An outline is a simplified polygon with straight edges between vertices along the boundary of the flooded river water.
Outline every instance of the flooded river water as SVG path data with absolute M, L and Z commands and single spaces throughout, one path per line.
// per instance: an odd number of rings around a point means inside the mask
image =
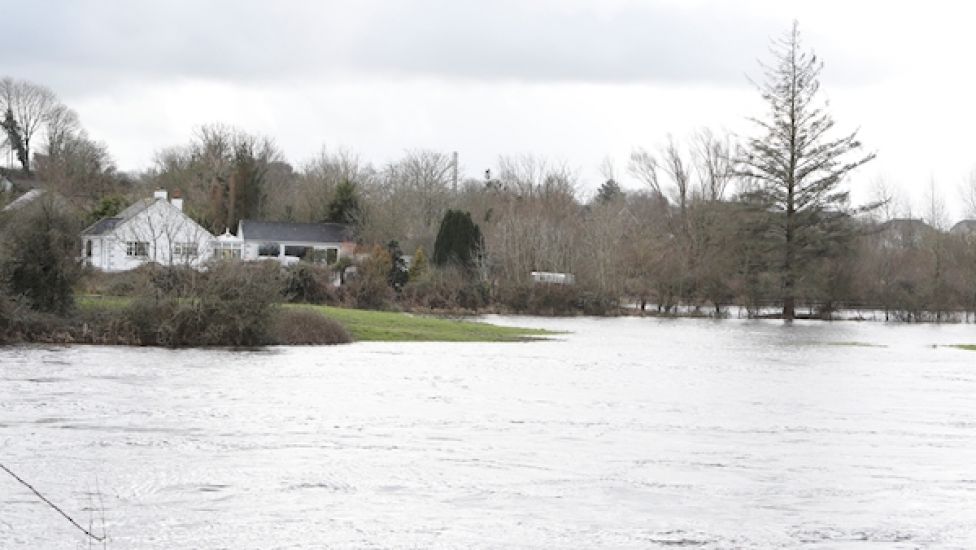
M 118 347 L 0 347 L 0 460 L 82 522 L 107 531 L 111 548 L 976 548 L 976 353 L 942 346 L 976 341 L 973 325 L 894 325 L 846 322 L 827 323 L 637 319 L 547 319 L 494 317 L 493 322 L 568 331 L 549 341 L 506 344 L 368 343 L 324 348 L 273 348 L 260 351 L 139 349 Z M 88 548 L 76 529 L 0 471 L 0 548 Z

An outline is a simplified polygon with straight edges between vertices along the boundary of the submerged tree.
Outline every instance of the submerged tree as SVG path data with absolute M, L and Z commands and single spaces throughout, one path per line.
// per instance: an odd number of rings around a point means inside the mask
M 848 193 L 839 186 L 846 174 L 876 157 L 874 153 L 862 154 L 856 131 L 839 137 L 830 137 L 835 124 L 823 103 L 818 102 L 819 78 L 823 65 L 815 55 L 802 49 L 798 25 L 795 21 L 790 33 L 773 43 L 774 64 L 764 65 L 765 81 L 757 86 L 770 109 L 766 119 L 752 119 L 766 135 L 748 140 L 741 162 L 740 175 L 750 180 L 754 187 L 748 195 L 756 205 L 773 215 L 776 247 L 781 254 L 780 274 L 784 319 L 793 319 L 795 314 L 796 286 L 799 269 L 818 254 L 835 235 L 830 229 L 838 214 L 847 211 Z

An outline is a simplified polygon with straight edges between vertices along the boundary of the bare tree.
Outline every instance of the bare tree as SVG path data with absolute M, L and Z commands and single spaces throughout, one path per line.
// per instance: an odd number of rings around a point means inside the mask
M 964 205 L 967 209 L 966 214 L 969 217 L 976 217 L 976 167 L 970 173 L 968 177 L 961 187 L 960 192 Z
M 948 225 L 948 215 L 944 199 L 938 189 L 934 178 L 930 178 L 929 185 L 926 194 L 926 217 L 929 224 L 933 227 L 940 231 L 946 230 Z
M 577 191 L 577 174 L 563 161 L 554 161 L 538 156 L 524 154 L 515 156 L 500 156 L 499 161 L 499 179 L 503 188 L 516 195 L 525 198 L 546 195 L 552 195 L 575 196 Z
M 803 50 L 797 22 L 786 36 L 773 42 L 774 65 L 762 65 L 766 80 L 757 86 L 769 107 L 767 119 L 752 119 L 765 135 L 749 139 L 741 158 L 741 175 L 758 183 L 758 190 L 750 197 L 764 209 L 778 214 L 776 228 L 782 260 L 780 272 L 782 288 L 783 318 L 791 321 L 795 316 L 796 282 L 799 267 L 817 252 L 811 241 L 823 238 L 822 224 L 830 219 L 824 212 L 838 212 L 847 210 L 848 192 L 839 187 L 846 174 L 876 157 L 873 153 L 853 156 L 861 147 L 856 131 L 837 138 L 829 137 L 835 124 L 829 113 L 818 103 L 819 77 L 823 64 L 815 55 Z
M 699 182 L 697 193 L 701 199 L 712 202 L 723 200 L 735 175 L 735 161 L 732 154 L 731 140 L 729 136 L 717 136 L 708 128 L 697 131 L 693 139 L 693 152 L 696 170 Z
M 882 222 L 888 221 L 897 216 L 899 209 L 898 199 L 895 194 L 895 190 L 892 185 L 883 177 L 878 177 L 873 181 L 872 198 L 872 202 L 878 205 L 875 215 L 876 220 Z
M 0 79 L 0 108 L 4 111 L 10 111 L 19 128 L 24 152 L 21 162 L 25 172 L 29 177 L 31 170 L 31 161 L 30 156 L 32 143 L 34 138 L 48 120 L 52 112 L 59 104 L 54 93 L 47 87 L 22 80 L 15 80 L 9 77 Z
M 282 161 L 282 155 L 270 138 L 252 135 L 235 128 L 218 124 L 204 126 L 198 129 L 194 138 L 188 145 L 167 149 L 157 153 L 154 169 L 143 178 L 154 187 L 174 190 L 181 189 L 186 195 L 191 213 L 213 232 L 220 233 L 226 228 L 234 229 L 239 219 L 260 217 L 263 212 L 268 191 L 266 177 L 272 165 Z

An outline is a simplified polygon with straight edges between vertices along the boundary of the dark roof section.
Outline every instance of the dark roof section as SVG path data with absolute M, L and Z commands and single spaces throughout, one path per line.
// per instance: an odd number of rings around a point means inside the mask
M 106 234 L 110 232 L 121 223 L 133 217 L 158 201 L 169 202 L 164 199 L 158 198 L 145 198 L 138 200 L 131 205 L 120 212 L 114 217 L 101 219 L 82 231 L 81 235 L 86 235 L 97 236 Z
M 937 232 L 937 229 L 933 227 L 921 219 L 913 218 L 894 218 L 883 223 L 880 227 L 882 231 L 897 230 L 909 230 L 927 232 Z
M 239 237 L 245 240 L 255 240 L 285 242 L 334 243 L 352 240 L 352 233 L 350 227 L 344 224 L 330 223 L 309 223 L 275 222 L 248 220 L 241 220 L 240 225 Z
M 111 218 L 103 218 L 82 231 L 81 235 L 87 235 L 96 236 L 103 235 L 112 231 L 123 219 L 118 217 Z

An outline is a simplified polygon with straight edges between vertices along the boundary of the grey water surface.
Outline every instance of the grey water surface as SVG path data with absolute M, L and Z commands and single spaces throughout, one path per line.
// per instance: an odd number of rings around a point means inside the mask
M 548 341 L 504 344 L 364 343 L 334 347 L 276 348 L 255 351 L 35 346 L 0 348 L 0 460 L 84 524 L 109 534 L 109 548 L 976 548 L 976 353 L 943 346 L 976 342 L 974 326 L 753 321 L 490 317 L 491 322 L 568 331 Z M 0 474 L 0 548 L 88 548 L 79 532 L 10 477 Z

